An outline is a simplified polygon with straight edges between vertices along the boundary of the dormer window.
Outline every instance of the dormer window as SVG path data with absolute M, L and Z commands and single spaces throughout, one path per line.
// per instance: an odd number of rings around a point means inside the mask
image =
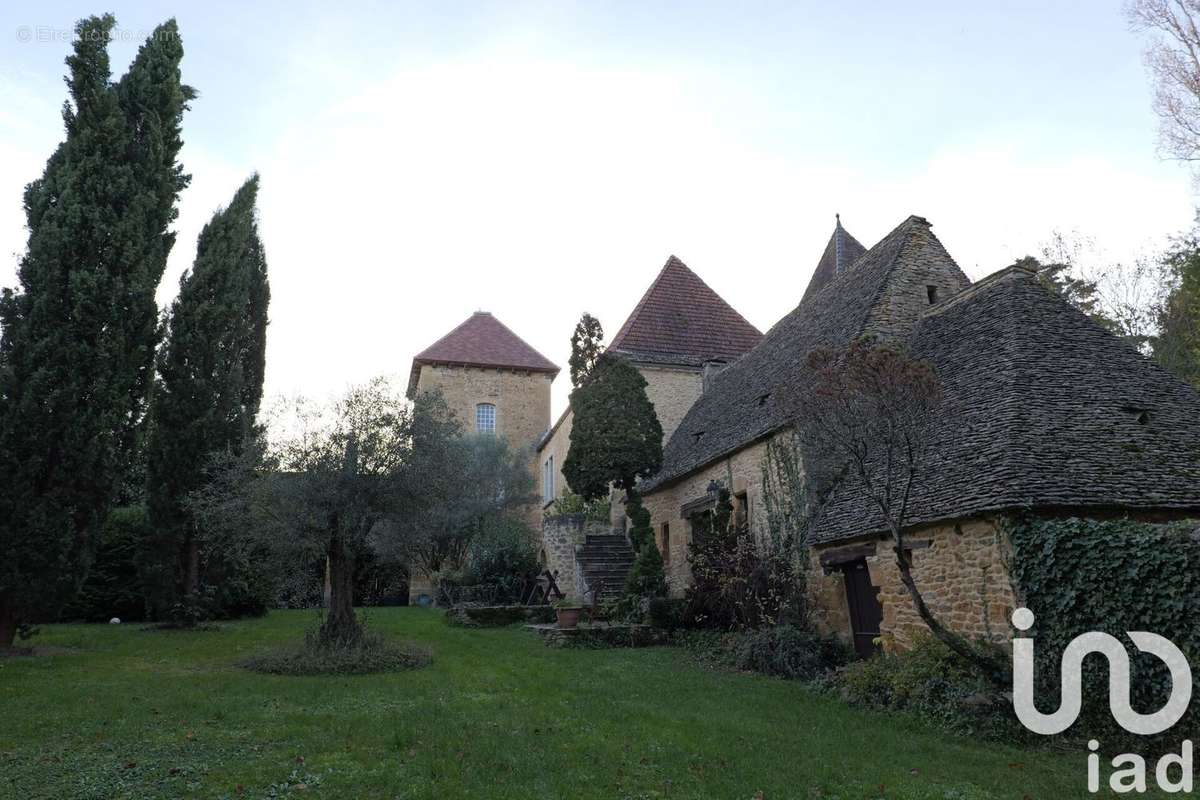
M 482 433 L 494 433 L 496 428 L 496 410 L 495 405 L 488 403 L 481 403 L 476 406 L 476 431 Z
M 934 285 L 927 285 L 926 288 L 928 301 L 930 305 L 932 305 L 938 302 L 938 287 Z
M 1123 406 L 1121 410 L 1129 415 L 1139 424 L 1144 425 L 1148 424 L 1150 417 L 1149 410 L 1144 408 L 1133 406 Z

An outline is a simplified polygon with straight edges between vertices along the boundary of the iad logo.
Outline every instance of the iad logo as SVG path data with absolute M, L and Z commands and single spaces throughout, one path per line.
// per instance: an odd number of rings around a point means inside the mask
M 1191 670 L 1185 655 L 1171 642 L 1158 634 L 1142 631 L 1126 632 L 1138 650 L 1155 655 L 1167 665 L 1172 679 L 1172 689 L 1166 705 L 1154 713 L 1142 714 L 1133 710 L 1130 703 L 1130 661 L 1125 647 L 1117 638 L 1102 632 L 1085 633 L 1071 640 L 1063 654 L 1061 664 L 1061 695 L 1059 708 L 1049 715 L 1037 710 L 1034 700 L 1034 647 L 1032 639 L 1019 637 L 1013 639 L 1013 702 L 1017 717 L 1025 727 L 1038 734 L 1049 735 L 1061 733 L 1077 720 L 1082 707 L 1082 663 L 1087 654 L 1098 653 L 1107 659 L 1109 670 L 1109 706 L 1114 719 L 1126 730 L 1137 735 L 1152 735 L 1164 732 L 1177 723 L 1187 710 L 1192 694 Z M 1154 774 L 1161 790 L 1171 792 L 1192 791 L 1192 742 L 1184 740 L 1181 755 L 1167 754 L 1159 761 Z M 1111 761 L 1114 768 L 1126 766 L 1110 776 L 1110 788 L 1119 793 L 1146 790 L 1146 761 L 1138 754 L 1120 754 Z M 1028 608 L 1018 608 L 1012 615 L 1013 626 L 1020 631 L 1029 631 L 1036 619 Z M 1088 756 L 1088 789 L 1093 792 L 1099 791 L 1099 755 Z M 1178 765 L 1181 775 L 1177 781 L 1170 778 L 1170 767 Z M 1096 751 L 1100 744 L 1092 739 L 1088 750 Z

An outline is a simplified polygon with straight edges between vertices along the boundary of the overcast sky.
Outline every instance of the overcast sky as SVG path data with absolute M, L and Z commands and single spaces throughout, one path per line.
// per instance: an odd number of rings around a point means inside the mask
M 254 169 L 261 173 L 260 215 L 273 289 L 266 392 L 322 397 L 377 374 L 407 375 L 412 356 L 478 309 L 488 310 L 565 370 L 555 383 L 555 414 L 566 402 L 568 338 L 581 311 L 593 312 L 612 336 L 669 255 L 676 254 L 763 331 L 797 304 L 839 211 L 848 230 L 869 247 L 909 214 L 923 215 L 969 276 L 977 279 L 1040 247 L 1055 229 L 1090 236 L 1112 258 L 1127 259 L 1191 224 L 1193 189 L 1184 169 L 1155 158 L 1155 124 L 1139 38 L 1129 32 L 1118 2 L 938 3 L 326 3 L 162 2 L 109 1 L 99 6 L 77 2 L 5 3 L 0 21 L 0 285 L 11 285 L 26 236 L 19 198 L 62 136 L 63 65 L 74 20 L 109 8 L 117 15 L 119 40 L 110 49 L 115 77 L 124 72 L 142 38 L 174 8 L 185 43 L 184 79 L 201 92 L 184 121 L 183 163 L 194 179 L 182 197 L 178 239 L 159 298 L 168 303 L 193 256 L 198 229 Z

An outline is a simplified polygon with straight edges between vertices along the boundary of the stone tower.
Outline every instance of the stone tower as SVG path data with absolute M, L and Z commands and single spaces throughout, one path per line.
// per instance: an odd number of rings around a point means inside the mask
M 523 453 L 535 482 L 539 479 L 534 447 L 550 423 L 551 384 L 560 369 L 488 312 L 474 314 L 413 359 L 407 393 L 410 400 L 427 391 L 439 390 L 466 433 L 491 433 L 505 438 L 513 450 Z M 417 602 L 423 593 L 432 596 L 433 588 L 426 576 L 414 574 L 410 584 L 410 602 Z M 541 525 L 541 507 L 534 502 L 521 517 L 535 530 Z
M 530 452 L 530 468 L 533 475 L 532 449 L 549 425 L 551 384 L 560 369 L 489 313 L 480 311 L 473 315 L 414 358 L 407 393 L 410 399 L 425 391 L 440 390 L 465 432 L 493 433 L 505 438 L 513 449 Z

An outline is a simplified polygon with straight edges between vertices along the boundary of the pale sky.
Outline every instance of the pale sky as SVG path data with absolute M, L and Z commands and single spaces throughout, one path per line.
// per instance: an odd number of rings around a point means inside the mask
M 185 46 L 184 79 L 201 92 L 184 121 L 183 165 L 194 176 L 180 203 L 179 235 L 158 299 L 166 305 L 192 260 L 199 228 L 254 169 L 261 173 L 260 216 L 273 289 L 266 392 L 321 398 L 382 373 L 405 379 L 413 356 L 476 310 L 488 310 L 564 369 L 555 383 L 555 416 L 565 403 L 570 332 L 584 310 L 599 316 L 610 338 L 670 254 L 676 254 L 762 331 L 797 304 L 839 212 L 847 229 L 869 247 L 909 214 L 922 214 L 968 275 L 976 279 L 1040 249 L 1054 230 L 1078 232 L 1115 260 L 1131 258 L 1189 226 L 1194 212 L 1192 182 L 1181 165 L 1160 161 L 1140 38 L 1128 30 L 1119 2 L 935 3 L 675 3 L 629 2 L 326 3 L 150 2 L 110 1 L 99 6 L 78 2 L 6 3 L 0 18 L 0 285 L 14 285 L 17 260 L 26 243 L 20 194 L 62 138 L 63 64 L 75 19 L 111 8 L 121 29 L 111 49 L 115 78 L 124 72 L 144 34 L 174 12 Z

